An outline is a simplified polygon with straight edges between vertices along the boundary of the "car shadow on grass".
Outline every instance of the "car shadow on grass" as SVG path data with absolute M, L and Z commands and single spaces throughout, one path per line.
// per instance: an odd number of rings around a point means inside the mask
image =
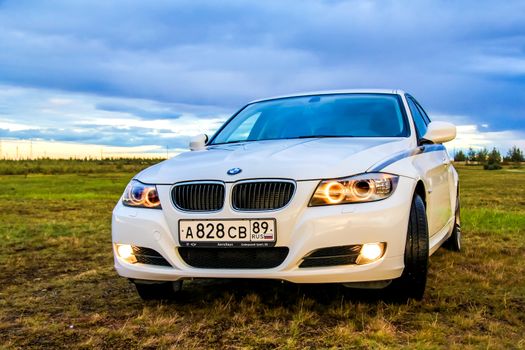
M 396 300 L 390 300 L 383 290 L 347 288 L 340 284 L 296 284 L 284 281 L 248 279 L 200 279 L 189 281 L 185 281 L 183 289 L 171 303 L 180 304 L 194 304 L 200 302 L 210 303 L 222 300 L 229 296 L 239 300 L 255 295 L 264 305 L 284 307 L 288 305 L 295 305 L 305 299 L 310 299 L 321 305 L 328 305 L 343 299 L 366 303 L 376 303 L 380 301 L 390 302 Z

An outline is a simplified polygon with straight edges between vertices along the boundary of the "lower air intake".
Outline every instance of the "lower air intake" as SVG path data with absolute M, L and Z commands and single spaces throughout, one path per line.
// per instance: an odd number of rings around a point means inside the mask
M 305 256 L 302 263 L 300 264 L 299 268 L 314 267 L 334 266 L 343 265 L 348 265 L 355 264 L 360 252 L 362 245 L 349 245 L 347 246 L 341 246 L 322 248 L 314 251 Z
M 132 246 L 133 253 L 136 259 L 136 262 L 146 264 L 152 265 L 167 266 L 171 267 L 171 264 L 159 253 L 153 249 L 144 247 Z
M 259 248 L 197 248 L 181 247 L 177 250 L 185 263 L 195 268 L 228 269 L 258 269 L 273 268 L 279 266 L 285 259 L 288 254 L 289 249 L 285 247 Z

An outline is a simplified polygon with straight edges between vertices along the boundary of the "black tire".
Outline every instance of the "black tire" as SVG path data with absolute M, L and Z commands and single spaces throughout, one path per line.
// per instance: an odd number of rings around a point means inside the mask
M 393 297 L 398 300 L 407 300 L 411 298 L 418 300 L 422 300 L 425 290 L 428 270 L 429 252 L 429 238 L 425 204 L 420 196 L 415 194 L 412 201 L 408 226 L 405 250 L 404 259 L 405 266 L 401 277 L 393 281 L 389 287 Z
M 459 191 L 457 195 L 455 214 L 455 221 L 453 230 L 451 236 L 444 242 L 443 246 L 447 249 L 451 251 L 460 252 L 461 250 L 461 231 L 460 208 L 460 202 Z
M 182 288 L 182 281 L 176 281 L 174 282 L 152 283 L 146 283 L 134 282 L 135 286 L 140 297 L 144 300 L 170 300 L 175 298 Z

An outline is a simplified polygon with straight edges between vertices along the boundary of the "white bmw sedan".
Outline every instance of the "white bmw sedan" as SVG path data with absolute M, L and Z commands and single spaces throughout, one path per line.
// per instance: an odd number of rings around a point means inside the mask
M 460 228 L 458 176 L 442 143 L 453 139 L 456 134 L 455 125 L 443 122 L 431 122 L 424 110 L 412 96 L 400 90 L 344 90 L 291 95 L 255 101 L 246 105 L 228 120 L 211 138 L 201 134 L 192 140 L 189 151 L 144 170 L 133 178 L 113 211 L 112 234 L 115 267 L 119 275 L 129 279 L 136 285 L 139 295 L 145 299 L 170 297 L 182 288 L 182 280 L 194 278 L 249 278 L 276 279 L 299 283 L 341 283 L 348 287 L 386 289 L 405 298 L 422 298 L 425 289 L 429 256 L 443 244 L 456 251 L 460 249 Z

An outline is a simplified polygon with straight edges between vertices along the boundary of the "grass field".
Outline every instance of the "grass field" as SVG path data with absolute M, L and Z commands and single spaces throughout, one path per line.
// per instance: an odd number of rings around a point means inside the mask
M 110 233 L 111 210 L 133 173 L 142 165 L 117 169 L 82 171 L 57 171 L 55 176 L 26 170 L 23 175 L 0 175 L 0 348 L 90 348 L 113 349 L 169 348 L 282 349 L 311 348 L 483 348 L 496 349 L 525 348 L 525 172 L 518 170 L 484 171 L 477 167 L 460 167 L 464 252 L 454 253 L 441 249 L 432 257 L 426 295 L 423 301 L 398 304 L 385 302 L 368 293 L 354 292 L 334 285 L 308 286 L 268 281 L 201 280 L 187 283 L 179 301 L 170 303 L 142 302 L 128 281 L 118 277 L 113 269 Z

